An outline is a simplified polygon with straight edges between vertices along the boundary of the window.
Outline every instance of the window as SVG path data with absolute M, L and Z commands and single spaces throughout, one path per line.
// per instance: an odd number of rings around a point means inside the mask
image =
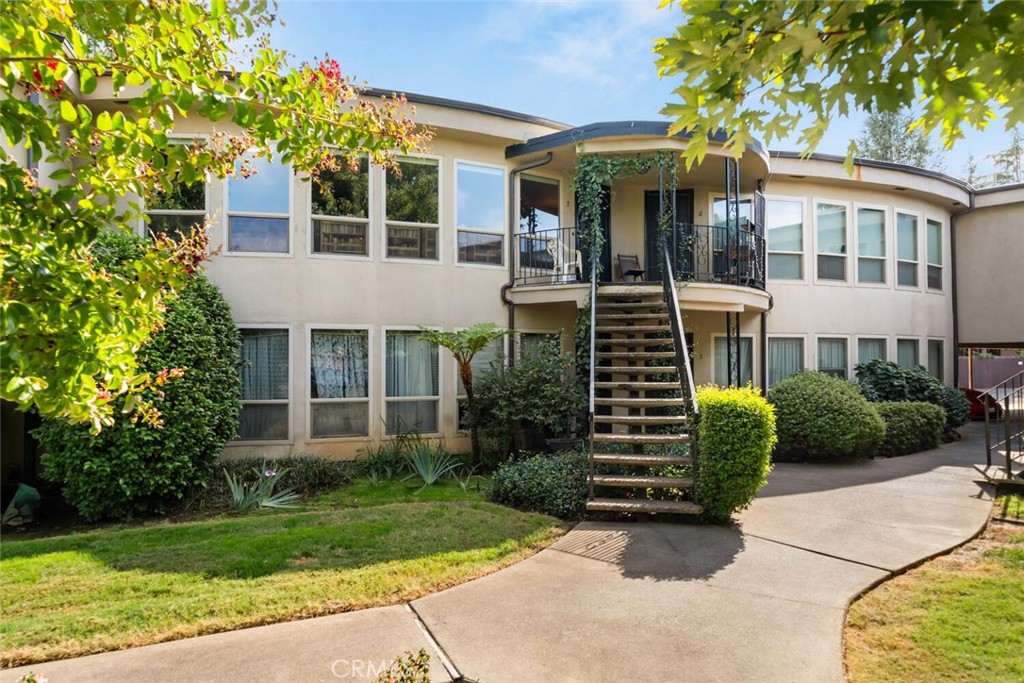
M 928 352 L 928 370 L 930 374 L 938 380 L 943 381 L 944 377 L 944 344 L 942 340 L 928 340 L 927 344 Z
M 369 427 L 369 401 L 368 396 L 369 374 L 369 343 L 367 330 L 331 329 L 313 329 L 310 334 L 310 438 L 367 436 Z
M 844 379 L 848 379 L 848 365 L 847 338 L 818 338 L 818 371 Z
M 726 198 L 714 198 L 713 205 L 713 225 L 723 227 L 727 225 L 727 203 Z M 752 210 L 752 203 L 750 199 L 742 199 L 738 201 L 739 207 L 739 226 L 751 222 Z
M 419 331 L 387 331 L 386 335 L 385 352 L 385 394 L 386 412 L 385 419 L 387 434 L 394 434 L 416 430 L 422 433 L 438 433 L 439 386 L 438 347 L 420 339 Z
M 523 174 L 520 179 L 520 213 L 519 232 L 524 233 L 535 233 L 540 231 L 557 230 L 560 226 L 560 193 L 559 184 L 557 180 Z
M 768 242 L 768 277 L 774 279 L 802 279 L 803 237 L 803 213 L 804 207 L 802 202 L 769 199 L 766 203 L 766 223 Z
M 561 335 L 557 333 L 529 333 L 525 332 L 519 334 L 519 357 L 522 358 L 536 356 L 546 346 L 554 346 L 560 353 L 561 349 Z
M 768 359 L 768 376 L 769 386 L 773 385 L 795 373 L 804 369 L 804 343 L 802 338 L 769 338 L 767 351 Z
M 865 283 L 882 283 L 886 282 L 885 271 L 886 260 L 885 227 L 885 212 L 879 209 L 857 208 L 858 282 Z
M 728 386 L 732 384 L 730 374 L 730 367 L 728 355 L 728 339 L 724 337 L 714 337 L 714 382 L 720 386 Z M 749 337 L 740 337 L 739 354 L 740 386 L 745 386 L 753 381 L 753 339 Z
M 438 260 L 439 206 L 439 162 L 435 159 L 403 157 L 397 160 L 398 172 L 390 167 L 386 174 L 386 210 L 387 256 L 391 258 Z
M 361 157 L 357 169 L 350 168 L 344 160 L 339 160 L 340 168 L 335 171 L 322 171 L 318 178 L 311 180 L 311 220 L 312 254 L 342 254 L 368 256 L 369 163 L 366 157 Z
M 228 207 L 228 252 L 290 253 L 289 229 L 291 172 L 289 167 L 274 159 L 255 158 L 248 160 L 249 177 L 235 176 L 228 179 L 227 197 Z M 236 162 L 236 175 L 242 171 L 242 161 Z
M 471 362 L 475 387 L 481 375 L 491 366 L 491 364 L 502 357 L 504 339 L 500 338 L 493 340 L 486 346 L 475 354 Z M 468 430 L 468 404 L 464 385 L 456 367 L 456 377 L 458 408 L 458 429 L 463 430 Z
M 145 197 L 144 201 L 147 219 L 146 230 L 153 235 L 164 235 L 176 241 L 189 235 L 193 229 L 204 227 L 206 216 L 206 182 L 200 179 L 190 183 L 183 182 L 179 177 L 171 181 L 171 188 L 166 192 L 156 188 Z M 183 141 L 171 144 L 187 144 Z
M 481 166 L 464 162 L 456 162 L 456 218 L 458 249 L 458 262 L 494 265 L 503 266 L 505 220 L 504 181 L 503 169 Z
M 858 340 L 858 364 L 865 363 L 871 360 L 876 359 L 887 360 L 887 355 L 886 347 L 887 347 L 886 339 L 882 338 L 862 338 Z
M 911 369 L 916 368 L 919 364 L 919 344 L 917 339 L 897 339 L 897 365 L 902 368 L 907 369 Z
M 929 219 L 926 223 L 927 251 L 927 285 L 929 289 L 943 290 L 942 276 L 943 251 L 942 238 L 942 223 Z
M 918 287 L 918 252 L 917 229 L 917 217 L 907 214 L 897 213 L 897 283 L 901 286 Z
M 238 440 L 286 440 L 289 436 L 289 329 L 247 328 L 240 330 L 241 340 L 242 409 L 239 417 Z
M 847 280 L 846 269 L 847 237 L 847 210 L 845 206 L 827 203 L 820 203 L 816 205 L 817 219 L 817 275 L 818 279 L 843 281 Z

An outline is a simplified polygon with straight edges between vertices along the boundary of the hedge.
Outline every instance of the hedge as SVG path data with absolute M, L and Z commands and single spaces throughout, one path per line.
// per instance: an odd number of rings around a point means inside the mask
M 970 405 L 967 399 L 958 389 L 944 385 L 940 381 L 929 374 L 923 367 L 903 368 L 892 362 L 877 358 L 855 366 L 858 388 L 872 402 L 891 401 L 905 401 L 926 402 L 941 407 L 944 412 L 943 436 L 948 441 L 956 437 L 956 429 L 966 423 L 969 417 Z
M 491 497 L 495 502 L 564 519 L 578 519 L 584 514 L 588 490 L 587 454 L 579 452 L 562 452 L 553 454 L 542 454 L 502 463 L 493 475 Z
M 943 426 L 946 421 L 946 415 L 940 407 L 924 402 L 902 401 L 898 402 L 878 402 L 875 406 L 886 425 L 886 436 L 877 451 L 878 455 L 889 457 L 909 454 L 938 447 L 941 441 Z

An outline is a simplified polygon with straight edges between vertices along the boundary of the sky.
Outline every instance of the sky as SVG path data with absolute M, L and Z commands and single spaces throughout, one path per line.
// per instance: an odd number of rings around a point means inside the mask
M 512 110 L 573 125 L 607 121 L 664 119 L 658 111 L 672 99 L 673 81 L 658 79 L 652 49 L 655 38 L 669 35 L 681 17 L 677 8 L 658 9 L 658 0 L 602 1 L 567 0 L 539 2 L 460 0 L 393 1 L 389 0 L 279 0 L 279 16 L 285 25 L 273 28 L 272 44 L 293 54 L 296 60 L 318 60 L 326 54 L 339 61 L 343 72 L 362 84 L 397 92 L 431 95 Z M 973 153 L 981 175 L 993 172 L 988 156 L 1009 147 L 1010 137 L 997 122 L 984 132 L 968 131 L 967 137 L 944 155 L 943 172 L 957 177 L 964 175 L 968 154 Z M 849 140 L 860 135 L 864 114 L 833 121 L 817 152 L 845 155 Z M 801 151 L 794 138 L 772 143 L 771 149 Z

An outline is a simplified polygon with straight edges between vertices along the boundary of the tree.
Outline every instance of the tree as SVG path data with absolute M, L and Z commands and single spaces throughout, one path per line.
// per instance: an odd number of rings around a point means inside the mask
M 964 168 L 963 179 L 968 183 L 974 187 L 983 187 L 982 181 L 978 174 L 978 168 L 976 159 L 973 153 L 969 153 Z
M 1011 145 L 1006 149 L 989 157 L 992 161 L 997 170 L 994 176 L 994 184 L 998 185 L 1024 182 L 1024 138 L 1019 127 L 1014 127 Z
M 965 125 L 983 129 L 993 120 L 1004 117 L 1008 129 L 1024 120 L 1024 98 L 1018 97 L 1024 82 L 1024 4 L 1017 2 L 854 0 L 843 2 L 791 0 L 679 0 L 685 18 L 672 35 L 655 41 L 659 75 L 681 80 L 674 92 L 678 99 L 662 110 L 674 120 L 670 132 L 689 131 L 693 137 L 684 154 L 688 166 L 705 156 L 709 135 L 724 129 L 729 135 L 726 148 L 738 156 L 756 134 L 768 143 L 800 130 L 799 144 L 811 151 L 818 143 L 832 118 L 848 114 L 852 106 L 868 111 L 893 111 L 913 107 L 921 113 L 912 124 L 926 136 L 939 129 L 945 148 L 962 138 Z M 856 141 L 850 141 L 848 165 L 856 151 Z
M 937 171 L 942 170 L 942 156 L 940 151 L 935 148 L 931 140 L 918 128 L 912 128 L 913 116 L 908 109 L 895 112 L 874 112 L 868 116 L 861 136 L 857 139 L 858 155 L 864 158 L 910 165 Z
M 472 361 L 476 354 L 493 341 L 504 337 L 510 331 L 491 323 L 481 323 L 463 330 L 450 332 L 421 328 L 421 338 L 429 343 L 448 349 L 453 355 L 457 363 L 460 378 L 465 388 L 468 407 L 473 460 L 476 464 L 482 461 L 479 431 L 479 410 L 474 391 Z
M 361 153 L 374 162 L 391 165 L 394 153 L 412 152 L 427 139 L 402 112 L 403 98 L 384 99 L 379 106 L 361 98 L 333 59 L 289 68 L 283 52 L 269 48 L 263 32 L 274 19 L 265 0 L 198 0 L 126 1 L 97 6 L 82 0 L 41 0 L 6 3 L 0 17 L 0 125 L 8 150 L 22 146 L 32 160 L 57 169 L 44 179 L 9 156 L 0 163 L 0 248 L 3 254 L 0 308 L 4 333 L 0 345 L 0 397 L 41 413 L 91 423 L 94 431 L 112 423 L 115 397 L 128 393 L 125 409 L 136 409 L 149 378 L 138 370 L 135 353 L 159 326 L 163 309 L 205 257 L 206 245 L 202 234 L 178 243 L 157 239 L 127 276 L 94 267 L 89 247 L 100 228 L 130 230 L 141 216 L 138 202 L 124 201 L 212 177 L 251 173 L 245 159 L 278 155 L 298 172 L 316 173 L 346 162 L 355 166 Z M 176 119 L 187 116 L 208 118 L 215 131 L 208 143 L 174 145 L 168 138 Z M 92 111 L 84 102 L 101 84 L 119 98 L 117 108 Z M 235 68 L 233 49 L 248 42 L 255 44 L 246 70 Z M 158 420 L 155 410 L 144 409 L 145 419 Z M 326 149 L 340 150 L 341 162 Z

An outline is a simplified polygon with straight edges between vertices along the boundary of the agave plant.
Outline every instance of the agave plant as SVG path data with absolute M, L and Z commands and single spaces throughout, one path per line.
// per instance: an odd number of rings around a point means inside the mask
M 462 465 L 458 459 L 441 447 L 434 447 L 425 442 L 418 442 L 407 455 L 409 464 L 413 471 L 405 480 L 417 477 L 422 478 L 423 484 L 419 491 L 454 473 Z
M 247 482 L 224 470 L 230 492 L 233 505 L 238 512 L 250 512 L 258 507 L 279 508 L 292 508 L 297 507 L 296 503 L 300 498 L 299 494 L 291 489 L 275 492 L 275 487 L 279 479 L 286 473 L 287 469 L 276 469 L 265 461 L 262 468 L 252 468 L 257 477 L 254 482 Z

